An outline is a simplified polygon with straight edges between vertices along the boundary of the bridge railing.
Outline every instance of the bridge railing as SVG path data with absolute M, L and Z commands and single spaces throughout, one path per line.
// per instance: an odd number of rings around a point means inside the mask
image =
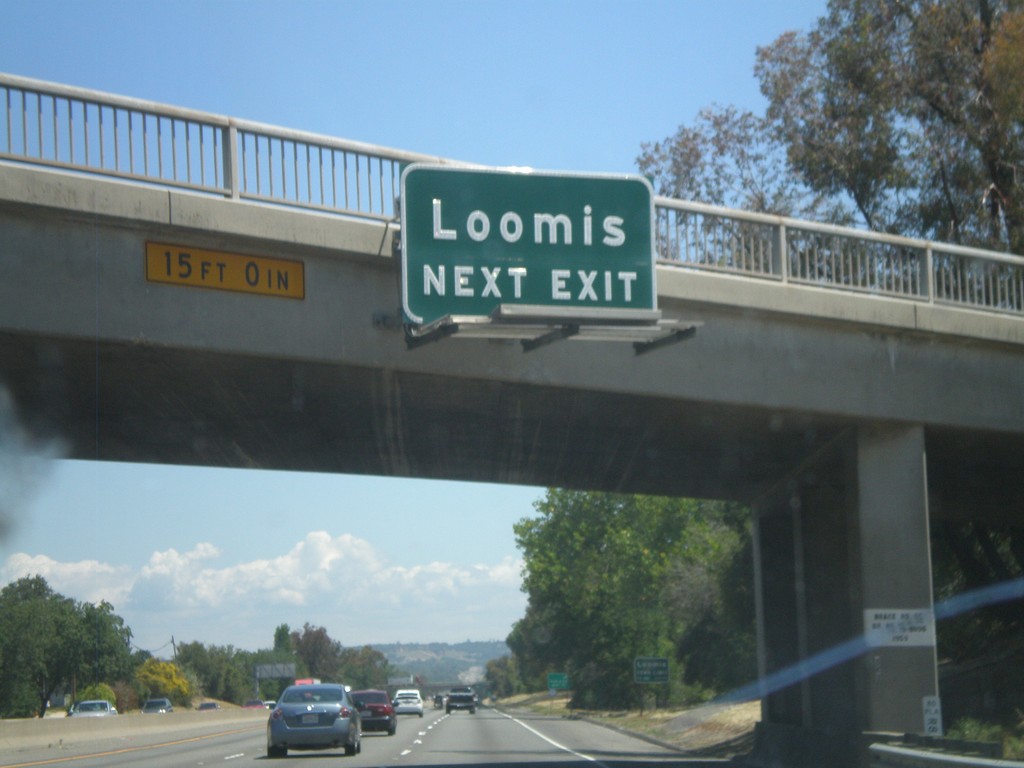
M 0 158 L 193 190 L 216 195 L 382 220 L 395 219 L 401 167 L 406 163 L 455 161 L 355 142 L 0 73 Z M 656 201 L 656 244 L 659 261 L 696 270 L 730 273 L 742 277 L 960 306 L 1024 316 L 1024 257 L 742 211 L 659 197 Z
M 1021 256 L 729 209 L 660 197 L 656 199 L 656 240 L 658 261 L 700 270 L 729 273 L 751 278 L 929 302 L 963 306 L 1024 316 L 1024 260 Z
M 0 73 L 0 158 L 169 186 L 225 196 L 389 220 L 394 218 L 402 164 L 441 159 L 175 107 Z

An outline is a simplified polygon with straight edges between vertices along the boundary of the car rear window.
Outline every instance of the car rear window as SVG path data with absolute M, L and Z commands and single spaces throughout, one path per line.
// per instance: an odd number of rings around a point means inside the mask
M 341 688 L 319 688 L 303 687 L 303 688 L 287 691 L 282 697 L 282 701 L 286 703 L 318 702 L 323 703 L 342 701 L 343 693 Z

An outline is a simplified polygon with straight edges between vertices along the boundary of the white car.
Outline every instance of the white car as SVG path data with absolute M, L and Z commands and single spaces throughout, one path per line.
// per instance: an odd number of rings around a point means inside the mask
M 393 702 L 394 709 L 396 714 L 415 714 L 422 718 L 424 712 L 423 701 L 419 690 L 413 689 L 403 689 L 396 692 Z

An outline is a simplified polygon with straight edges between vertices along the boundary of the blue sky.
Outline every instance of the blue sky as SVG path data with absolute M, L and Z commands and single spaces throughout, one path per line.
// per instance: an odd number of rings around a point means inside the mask
M 494 166 L 517 165 L 559 171 L 634 172 L 642 143 L 664 139 L 710 104 L 764 107 L 753 74 L 755 50 L 788 29 L 808 29 L 825 10 L 825 0 L 585 0 L 499 2 L 352 0 L 136 0 L 0 0 L 0 71 L 317 133 Z M 50 460 L 23 494 L 10 490 L 12 470 L 0 471 L 0 502 L 17 502 L 15 527 L 0 544 L 0 583 L 41 572 L 60 593 L 91 601 L 107 599 L 132 627 L 138 647 L 165 650 L 170 638 L 253 648 L 269 646 L 278 623 L 323 625 L 342 644 L 504 639 L 525 608 L 512 524 L 530 515 L 545 489 L 395 479 L 94 463 Z M 354 595 L 343 603 L 334 585 L 342 572 L 357 574 Z

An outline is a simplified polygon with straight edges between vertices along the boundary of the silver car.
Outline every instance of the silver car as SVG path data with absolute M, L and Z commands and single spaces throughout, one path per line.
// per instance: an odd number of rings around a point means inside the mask
M 68 717 L 100 717 L 116 715 L 118 714 L 115 707 L 105 700 L 87 700 L 76 703 L 68 713 Z
M 295 750 L 344 748 L 345 755 L 354 755 L 361 751 L 361 724 L 359 712 L 345 687 L 339 684 L 291 685 L 282 693 L 270 715 L 267 726 L 267 757 L 285 757 L 289 749 Z

